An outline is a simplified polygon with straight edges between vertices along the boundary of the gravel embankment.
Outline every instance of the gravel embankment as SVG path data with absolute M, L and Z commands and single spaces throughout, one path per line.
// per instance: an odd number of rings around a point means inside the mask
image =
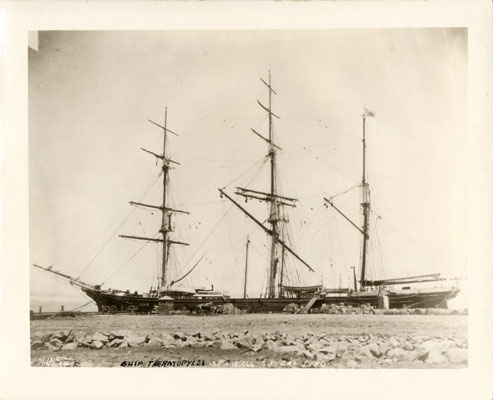
M 95 366 L 146 367 L 324 367 L 347 368 L 454 368 L 467 366 L 467 317 L 456 316 L 298 315 L 256 315 L 197 317 L 185 316 L 121 316 L 84 317 L 71 320 L 32 321 L 31 326 L 31 344 L 32 366 Z

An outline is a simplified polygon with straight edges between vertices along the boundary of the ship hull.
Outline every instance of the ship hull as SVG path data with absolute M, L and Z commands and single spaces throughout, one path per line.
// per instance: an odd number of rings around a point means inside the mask
M 313 297 L 302 297 L 300 298 L 279 298 L 275 299 L 259 298 L 176 298 L 172 300 L 174 310 L 193 312 L 200 309 L 201 305 L 207 304 L 217 306 L 231 304 L 236 308 L 248 313 L 258 313 L 283 312 L 286 306 L 293 304 L 300 308 L 305 306 Z M 144 297 L 140 295 L 122 294 L 113 294 L 102 291 L 84 288 L 84 292 L 96 302 L 99 312 L 106 313 L 151 313 L 159 304 L 159 299 L 155 297 Z M 388 292 L 389 308 L 447 308 L 447 301 L 455 297 L 458 293 L 456 289 L 445 289 L 425 292 Z M 355 307 L 368 304 L 375 308 L 379 306 L 379 296 L 375 293 L 356 292 L 331 296 L 321 297 L 314 302 L 312 308 L 319 308 L 331 304 L 340 305 L 341 303 Z

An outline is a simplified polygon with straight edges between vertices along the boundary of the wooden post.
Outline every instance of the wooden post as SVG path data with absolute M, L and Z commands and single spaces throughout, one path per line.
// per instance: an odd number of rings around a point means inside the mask
M 64 305 L 61 305 L 61 312 L 64 312 Z
M 39 306 L 39 310 L 38 313 L 41 314 L 42 312 L 42 306 Z

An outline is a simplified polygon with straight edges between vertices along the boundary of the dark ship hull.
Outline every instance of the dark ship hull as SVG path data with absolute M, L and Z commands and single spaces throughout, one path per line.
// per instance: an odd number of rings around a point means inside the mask
M 377 292 L 355 292 L 321 296 L 316 299 L 312 296 L 291 298 L 289 297 L 272 299 L 264 298 L 229 298 L 219 295 L 215 296 L 207 295 L 202 296 L 198 295 L 187 296 L 182 294 L 169 300 L 173 305 L 173 309 L 186 312 L 200 311 L 204 305 L 216 306 L 231 304 L 236 308 L 248 313 L 258 313 L 281 312 L 289 305 L 293 304 L 300 308 L 304 307 L 314 298 L 312 308 L 318 308 L 332 304 L 338 305 L 342 303 L 348 305 L 356 307 L 368 304 L 375 308 L 379 307 L 379 296 Z M 147 297 L 137 294 L 128 294 L 124 292 L 112 293 L 105 291 L 88 288 L 82 288 L 86 295 L 93 299 L 97 305 L 99 313 L 150 313 L 157 309 L 160 301 L 158 297 Z M 452 289 L 444 289 L 442 290 L 417 291 L 388 292 L 389 308 L 447 308 L 447 301 L 455 297 L 459 291 Z

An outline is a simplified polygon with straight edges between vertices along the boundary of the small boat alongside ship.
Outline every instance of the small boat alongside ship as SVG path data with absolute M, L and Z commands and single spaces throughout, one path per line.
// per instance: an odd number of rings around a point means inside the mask
M 267 235 L 269 243 L 269 259 L 266 272 L 267 284 L 264 297 L 246 297 L 247 261 L 245 268 L 245 296 L 233 298 L 213 288 L 184 289 L 175 285 L 196 269 L 202 258 L 182 277 L 172 280 L 169 272 L 170 246 L 189 246 L 186 242 L 178 241 L 173 235 L 172 219 L 178 214 L 188 214 L 187 211 L 175 209 L 169 204 L 168 193 L 170 182 L 169 169 L 180 164 L 168 157 L 167 144 L 168 135 L 179 135 L 167 127 L 167 110 L 165 110 L 164 125 L 149 121 L 163 130 L 163 146 L 161 154 L 145 149 L 141 149 L 161 162 L 162 176 L 162 203 L 158 205 L 130 202 L 134 206 L 148 208 L 161 211 L 161 225 L 158 233 L 152 237 L 121 235 L 121 238 L 159 243 L 162 257 L 158 275 L 158 284 L 145 293 L 127 290 L 104 289 L 101 285 L 93 285 L 53 269 L 34 264 L 38 268 L 67 279 L 96 303 L 99 312 L 107 314 L 116 313 L 147 313 L 157 309 L 160 302 L 170 304 L 173 309 L 188 311 L 200 310 L 205 303 L 213 307 L 229 304 L 245 312 L 281 312 L 289 305 L 293 305 L 303 312 L 326 305 L 342 303 L 353 306 L 368 304 L 374 307 L 397 308 L 447 308 L 447 301 L 455 297 L 459 291 L 457 287 L 439 288 L 403 286 L 413 283 L 427 283 L 447 280 L 440 274 L 432 274 L 389 279 L 372 280 L 367 278 L 367 243 L 369 238 L 370 190 L 366 174 L 366 118 L 374 115 L 365 109 L 362 119 L 363 125 L 363 172 L 360 186 L 362 199 L 361 206 L 363 226 L 358 226 L 334 204 L 333 198 L 324 198 L 324 203 L 334 209 L 361 233 L 362 241 L 359 286 L 353 266 L 354 283 L 352 288 L 326 288 L 322 285 L 295 286 L 286 282 L 286 258 L 290 257 L 298 264 L 312 273 L 320 270 L 313 267 L 301 257 L 289 242 L 285 234 L 288 221 L 286 208 L 297 206 L 298 200 L 280 193 L 277 182 L 277 158 L 281 148 L 276 142 L 273 127 L 273 118 L 280 118 L 272 110 L 272 96 L 277 94 L 271 83 L 270 70 L 268 80 L 260 79 L 268 91 L 268 105 L 257 101 L 268 117 L 268 134 L 264 135 L 252 129 L 253 133 L 268 145 L 267 158 L 270 162 L 270 188 L 265 191 L 236 186 L 235 194 L 246 201 L 254 200 L 269 204 L 268 217 L 265 222 L 256 217 L 223 188 L 219 189 L 220 197 L 226 199 Z

